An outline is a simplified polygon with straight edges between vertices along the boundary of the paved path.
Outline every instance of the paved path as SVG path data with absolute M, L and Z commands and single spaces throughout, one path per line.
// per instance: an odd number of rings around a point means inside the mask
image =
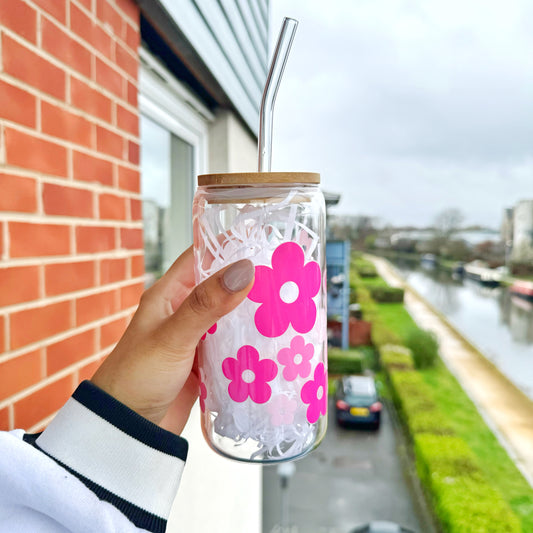
M 372 257 L 380 275 L 391 285 L 403 287 L 405 291 L 405 304 L 408 311 L 420 327 L 434 331 L 439 340 L 441 357 L 474 402 L 482 415 L 506 449 L 533 488 L 533 402 L 504 376 L 486 359 L 475 350 L 468 343 L 448 322 L 414 291 L 408 286 L 390 263 L 382 258 Z
M 282 510 L 281 501 L 283 497 L 276 466 L 265 466 L 263 472 L 263 533 L 279 533 L 286 530 L 292 533 L 348 533 L 356 526 L 371 520 L 391 520 L 421 533 L 430 533 L 433 529 L 427 526 L 424 520 L 418 518 L 417 498 L 413 496 L 408 482 L 404 475 L 402 463 L 402 445 L 395 432 L 388 411 L 383 411 L 381 428 L 378 432 L 358 429 L 341 429 L 336 425 L 333 402 L 330 398 L 328 431 L 324 440 L 318 448 L 308 456 L 295 462 L 296 470 L 289 483 L 288 492 L 288 516 L 289 528 L 280 526 Z

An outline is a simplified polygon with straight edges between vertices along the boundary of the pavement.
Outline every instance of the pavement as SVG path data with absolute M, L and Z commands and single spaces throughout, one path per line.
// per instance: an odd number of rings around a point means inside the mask
M 402 442 L 393 426 L 393 421 L 387 409 L 383 411 L 380 431 L 339 428 L 335 421 L 335 408 L 330 398 L 328 428 L 325 439 L 316 450 L 302 459 L 293 463 L 296 469 L 288 484 L 288 489 L 282 489 L 276 465 L 263 467 L 263 533 L 348 533 L 356 526 L 372 520 L 389 520 L 410 528 L 417 532 L 429 533 L 433 529 L 426 525 L 426 519 L 420 507 L 421 501 L 413 493 L 408 479 L 404 473 Z
M 493 431 L 529 483 L 533 488 L 533 402 L 521 391 L 490 362 L 484 357 L 429 304 L 406 284 L 394 267 L 386 259 L 371 257 L 379 273 L 390 285 L 405 288 L 404 302 L 407 310 L 420 327 L 433 331 L 438 336 L 441 358 L 475 404 L 488 425 Z

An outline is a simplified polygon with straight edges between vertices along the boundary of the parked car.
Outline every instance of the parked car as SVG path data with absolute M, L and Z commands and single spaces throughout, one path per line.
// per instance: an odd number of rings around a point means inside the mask
M 342 426 L 347 425 L 368 425 L 375 429 L 379 429 L 381 416 L 382 405 L 379 399 L 374 378 L 369 376 L 359 376 L 345 376 L 339 380 L 335 396 L 336 416 L 338 424 Z
M 402 527 L 395 523 L 387 521 L 373 521 L 362 526 L 357 527 L 349 532 L 352 533 L 415 533 L 413 530 Z

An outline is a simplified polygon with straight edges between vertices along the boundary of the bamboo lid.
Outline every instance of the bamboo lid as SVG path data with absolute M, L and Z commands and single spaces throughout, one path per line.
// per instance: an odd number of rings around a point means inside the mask
M 198 186 L 204 186 L 246 185 L 253 184 L 320 184 L 320 174 L 308 172 L 244 172 L 242 173 L 226 173 L 206 174 L 198 176 Z

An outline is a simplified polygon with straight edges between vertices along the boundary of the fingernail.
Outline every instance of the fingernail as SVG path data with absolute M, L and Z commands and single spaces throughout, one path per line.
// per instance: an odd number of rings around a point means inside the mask
M 250 283 L 254 276 L 255 270 L 253 263 L 247 259 L 243 259 L 232 264 L 224 273 L 222 277 L 222 282 L 225 288 L 230 292 L 238 292 L 242 290 Z

